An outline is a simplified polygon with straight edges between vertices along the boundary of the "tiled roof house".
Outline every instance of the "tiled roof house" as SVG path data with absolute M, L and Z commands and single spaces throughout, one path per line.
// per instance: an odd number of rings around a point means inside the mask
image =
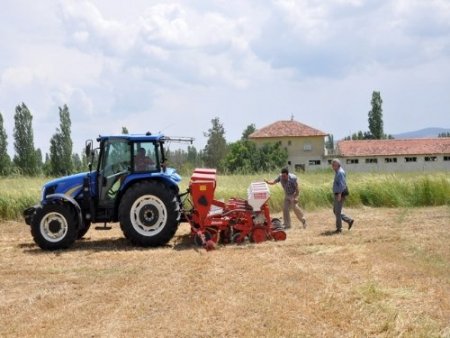
M 328 135 L 328 134 L 301 123 L 294 120 L 286 120 L 282 121 L 278 121 L 271 124 L 256 131 L 249 136 L 250 139 L 260 139 L 267 138 L 271 139 L 275 138 L 292 137 L 323 137 Z
M 287 165 L 292 169 L 301 170 L 305 170 L 309 167 L 315 167 L 323 164 L 325 142 L 325 138 L 328 134 L 292 119 L 290 120 L 284 120 L 275 122 L 256 131 L 249 136 L 250 140 L 254 141 L 257 145 L 261 145 L 265 143 L 281 142 L 282 146 L 286 148 L 288 152 L 288 161 Z
M 382 140 L 363 140 L 339 141 L 337 145 L 337 153 L 349 170 L 358 171 L 411 171 L 434 170 L 450 170 L 450 138 L 429 138 L 427 139 L 404 139 Z

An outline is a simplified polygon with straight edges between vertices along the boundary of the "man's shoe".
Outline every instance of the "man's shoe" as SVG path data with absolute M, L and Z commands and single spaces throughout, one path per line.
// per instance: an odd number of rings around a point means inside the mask
M 354 222 L 353 218 L 348 224 L 348 229 L 349 231 L 352 227 L 354 223 Z
M 334 234 L 341 234 L 342 232 L 342 230 L 340 229 L 336 229 L 334 232 Z
M 306 219 L 304 218 L 303 217 L 301 221 L 303 225 L 303 229 L 306 229 L 307 227 Z

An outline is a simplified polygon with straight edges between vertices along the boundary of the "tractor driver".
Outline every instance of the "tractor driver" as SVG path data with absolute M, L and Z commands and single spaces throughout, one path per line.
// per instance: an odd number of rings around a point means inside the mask
M 152 166 L 156 165 L 155 164 L 152 159 L 147 156 L 146 157 L 146 152 L 145 148 L 140 147 L 138 151 L 136 156 L 134 157 L 134 161 L 135 171 L 143 171 L 150 170 Z

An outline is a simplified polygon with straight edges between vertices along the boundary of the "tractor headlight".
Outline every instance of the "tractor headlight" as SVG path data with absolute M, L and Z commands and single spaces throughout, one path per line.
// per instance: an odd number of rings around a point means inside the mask
M 41 201 L 43 201 L 45 197 L 45 193 L 46 189 L 44 186 L 41 190 Z
M 57 186 L 58 185 L 52 185 L 50 186 L 44 186 L 41 193 L 41 200 L 45 200 L 47 196 L 55 193 Z

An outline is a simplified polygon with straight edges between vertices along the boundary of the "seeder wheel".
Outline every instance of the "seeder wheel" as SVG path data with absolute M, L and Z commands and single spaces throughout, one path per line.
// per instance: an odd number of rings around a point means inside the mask
M 271 222 L 272 224 L 272 229 L 279 229 L 283 228 L 283 226 L 281 220 L 277 218 L 273 218 Z
M 286 240 L 286 233 L 284 231 L 278 230 L 279 231 L 274 231 L 272 232 L 272 236 L 275 241 L 282 241 Z
M 204 238 L 204 240 L 202 239 L 202 235 L 198 233 L 194 235 L 194 243 L 195 245 L 200 247 L 204 245 L 203 244 L 210 240 L 211 240 L 211 235 L 209 232 L 205 231 L 203 234 Z
M 259 228 L 257 228 L 253 230 L 251 237 L 253 242 L 258 243 L 260 243 L 266 240 L 267 238 L 265 229 Z
M 218 230 L 212 227 L 208 227 L 203 233 L 204 239 L 203 241 L 201 234 L 198 233 L 194 235 L 194 241 L 195 245 L 199 246 L 203 246 L 204 244 L 205 243 L 210 242 L 210 245 L 218 242 Z
M 215 243 L 217 243 L 219 238 L 219 232 L 217 228 L 212 227 L 208 227 L 205 232 L 209 233 L 210 237 L 210 240 L 214 242 Z
M 232 241 L 233 243 L 240 244 L 244 242 L 245 238 L 246 237 L 242 237 L 242 233 L 240 232 L 236 232 L 238 233 L 234 233 L 232 237 Z

